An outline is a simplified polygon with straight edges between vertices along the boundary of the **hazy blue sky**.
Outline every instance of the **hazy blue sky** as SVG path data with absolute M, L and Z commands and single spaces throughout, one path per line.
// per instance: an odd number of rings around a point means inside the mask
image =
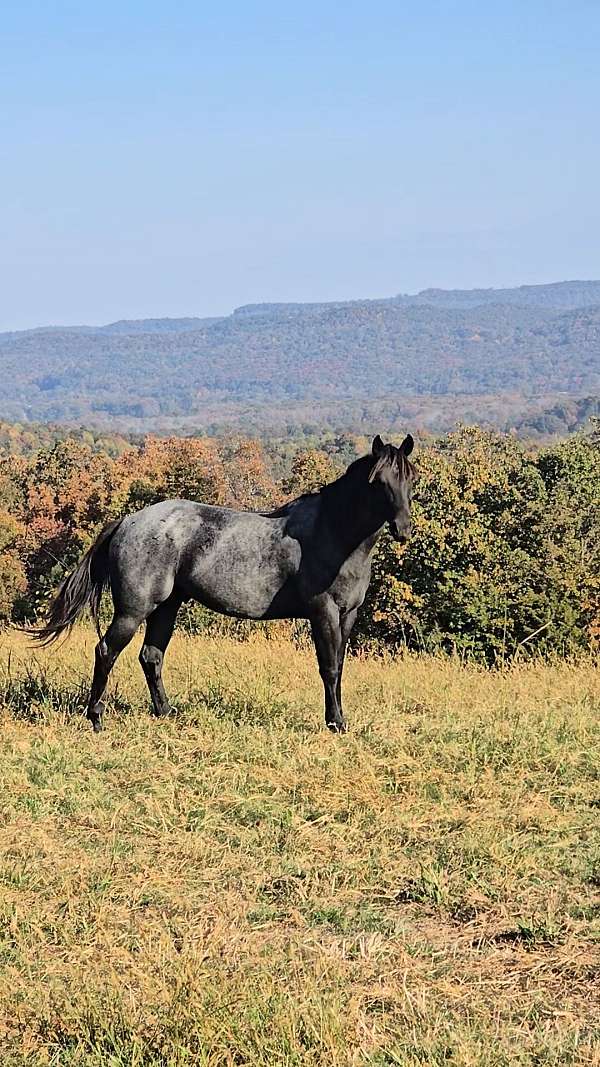
M 535 0 L 339 3 L 217 3 L 105 0 L 101 3 L 11 1 L 2 13 L 0 172 L 0 330 L 46 323 L 97 323 L 128 317 L 220 314 L 246 302 L 383 296 L 432 286 L 494 286 L 600 276 L 600 137 L 600 3 L 596 0 Z

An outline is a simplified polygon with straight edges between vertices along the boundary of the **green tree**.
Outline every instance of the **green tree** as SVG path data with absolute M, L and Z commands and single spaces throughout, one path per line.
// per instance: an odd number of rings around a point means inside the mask
M 462 428 L 419 456 L 419 477 L 414 508 L 414 537 L 404 551 L 384 535 L 374 560 L 373 580 L 357 631 L 359 638 L 395 645 L 405 641 L 412 647 L 470 652 L 494 662 L 521 649 L 573 649 L 587 645 L 593 636 L 598 567 L 594 541 L 593 502 L 600 499 L 600 474 L 597 451 L 585 440 L 535 457 L 517 440 L 474 428 Z

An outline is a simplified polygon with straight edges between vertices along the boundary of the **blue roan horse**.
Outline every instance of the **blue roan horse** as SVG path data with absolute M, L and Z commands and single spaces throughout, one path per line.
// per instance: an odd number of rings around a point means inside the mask
M 244 512 L 178 499 L 157 503 L 107 526 L 73 572 L 64 580 L 50 608 L 45 627 L 33 632 L 40 643 L 50 643 L 71 627 L 85 606 L 89 605 L 97 627 L 102 590 L 110 584 L 114 605 L 114 618 L 96 647 L 94 672 L 87 712 L 95 732 L 102 730 L 103 694 L 114 662 L 143 622 L 147 622 L 140 658 L 157 717 L 170 711 L 161 675 L 164 654 L 172 635 L 178 609 L 184 601 L 192 599 L 228 616 L 253 619 L 306 618 L 310 621 L 325 695 L 325 721 L 335 733 L 346 729 L 341 700 L 341 680 L 346 644 L 370 582 L 372 551 L 385 524 L 397 540 L 404 541 L 410 536 L 413 468 L 408 459 L 414 443 L 409 435 L 398 449 L 376 437 L 370 454 L 355 461 L 340 478 L 315 493 L 304 495 L 271 513 Z

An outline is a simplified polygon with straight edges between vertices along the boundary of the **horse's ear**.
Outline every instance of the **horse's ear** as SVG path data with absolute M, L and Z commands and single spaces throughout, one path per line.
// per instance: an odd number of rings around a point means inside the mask
M 399 450 L 406 458 L 412 453 L 414 446 L 414 440 L 412 436 L 408 434 L 400 446 Z
M 379 459 L 385 450 L 385 446 L 379 434 L 373 439 L 372 446 L 372 455 L 377 459 Z

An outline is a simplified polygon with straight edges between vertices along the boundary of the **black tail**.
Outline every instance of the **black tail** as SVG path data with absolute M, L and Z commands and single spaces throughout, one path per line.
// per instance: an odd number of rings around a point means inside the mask
M 72 573 L 63 580 L 54 599 L 49 607 L 46 623 L 43 627 L 27 630 L 40 645 L 48 645 L 56 641 L 65 630 L 69 631 L 83 610 L 88 604 L 99 635 L 99 611 L 102 593 L 108 582 L 108 550 L 111 538 L 120 524 L 121 520 L 117 520 L 106 526 Z

